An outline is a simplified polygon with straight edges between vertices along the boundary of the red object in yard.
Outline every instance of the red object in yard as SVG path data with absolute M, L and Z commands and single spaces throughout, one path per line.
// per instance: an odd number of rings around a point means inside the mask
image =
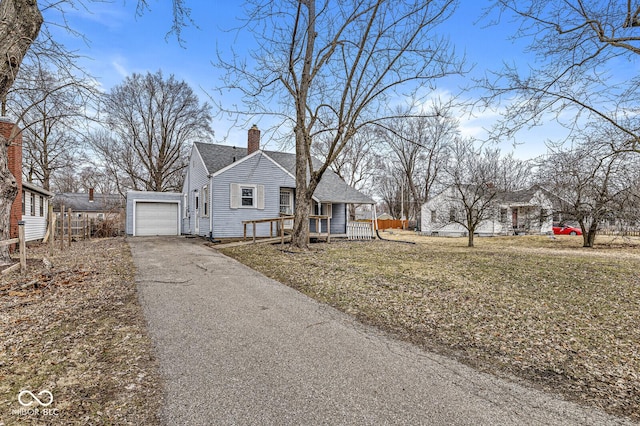
M 562 226 L 553 226 L 553 233 L 556 235 L 582 235 L 582 232 L 580 228 L 578 228 L 571 226 L 564 225 Z

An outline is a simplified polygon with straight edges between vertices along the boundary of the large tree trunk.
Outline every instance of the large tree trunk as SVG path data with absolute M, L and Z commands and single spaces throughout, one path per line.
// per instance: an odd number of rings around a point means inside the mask
M 315 25 L 316 12 L 315 7 L 315 0 L 311 0 L 307 2 L 301 2 L 298 7 L 298 18 L 302 17 L 303 3 L 306 8 L 308 18 L 305 30 L 307 39 L 305 49 L 305 58 L 299 85 L 297 89 L 296 104 L 296 126 L 295 130 L 296 154 L 296 203 L 294 225 L 291 240 L 292 247 L 301 248 L 307 248 L 309 233 L 309 206 L 316 184 L 307 181 L 311 165 L 309 164 L 311 141 L 306 124 L 308 95 L 312 80 L 311 70 L 314 54 L 316 36 Z M 290 58 L 290 73 L 294 74 L 294 59 Z
M 294 224 L 292 232 L 291 243 L 292 247 L 305 249 L 308 245 L 309 229 L 309 209 L 311 198 L 309 194 L 308 177 L 308 167 L 306 159 L 308 146 L 305 142 L 305 135 L 300 125 L 296 130 L 296 187 Z
M 593 225 L 589 227 L 589 229 L 585 232 L 583 232 L 583 247 L 588 248 L 593 248 L 595 244 L 595 241 L 597 233 L 597 225 Z
M 36 0 L 0 0 L 0 67 L 0 100 L 5 101 L 8 92 L 12 85 L 24 57 L 32 43 L 38 35 L 43 19 Z M 9 239 L 10 231 L 10 213 L 13 202 L 18 191 L 15 179 L 9 170 L 7 150 L 12 138 L 0 137 L 0 240 Z M 0 262 L 9 260 L 8 248 L 4 247 L 0 249 Z

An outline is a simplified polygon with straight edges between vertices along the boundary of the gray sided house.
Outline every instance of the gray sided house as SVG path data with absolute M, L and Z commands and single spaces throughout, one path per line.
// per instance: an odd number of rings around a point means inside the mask
M 276 218 L 281 215 L 292 215 L 296 208 L 295 191 L 295 154 L 260 150 L 260 132 L 255 126 L 249 130 L 247 148 L 205 143 L 194 143 L 182 190 L 182 233 L 217 238 L 227 238 L 242 237 L 244 232 L 243 221 Z M 347 234 L 348 204 L 374 204 L 373 200 L 346 184 L 339 176 L 328 170 L 324 175 L 314 194 L 312 206 L 303 206 L 311 209 L 312 214 L 330 216 L 330 234 Z M 256 236 L 270 236 L 270 224 L 257 224 Z M 322 220 L 321 231 L 326 232 L 327 220 Z M 314 219 L 310 221 L 311 232 L 316 232 Z
M 512 191 L 498 194 L 491 202 L 486 218 L 475 231 L 476 235 L 487 236 L 523 234 L 551 234 L 554 207 L 548 192 L 536 185 L 526 190 Z M 423 204 L 421 211 L 421 229 L 424 234 L 444 236 L 465 236 L 468 231 L 461 225 L 454 222 L 454 217 L 460 217 L 464 214 L 457 199 L 457 193 L 453 188 L 449 188 Z

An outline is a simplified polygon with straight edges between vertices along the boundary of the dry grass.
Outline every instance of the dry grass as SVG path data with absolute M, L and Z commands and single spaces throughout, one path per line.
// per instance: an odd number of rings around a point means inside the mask
M 14 274 L 3 277 L 0 288 L 0 425 L 49 424 L 158 424 L 156 415 L 162 392 L 156 363 L 151 353 L 151 345 L 136 294 L 132 259 L 128 245 L 121 237 L 72 243 L 72 247 L 51 257 L 52 269 L 46 269 L 41 260 L 47 253 L 45 247 L 33 247 L 26 251 L 30 257 L 28 273 L 24 276 Z M 18 393 L 26 388 L 35 394 L 46 389 L 53 393 L 54 403 L 45 408 L 36 406 L 38 413 L 22 409 L 18 402 Z
M 275 279 L 370 323 L 386 329 L 407 340 L 456 357 L 480 369 L 526 378 L 542 388 L 561 392 L 570 399 L 602 408 L 609 412 L 640 420 L 640 243 L 637 239 L 602 239 L 596 249 L 582 249 L 580 237 L 513 237 L 476 239 L 476 248 L 466 248 L 466 239 L 433 238 L 387 232 L 385 237 L 416 241 L 414 245 L 380 241 L 368 243 L 346 242 L 313 245 L 312 250 L 305 252 L 280 251 L 278 246 L 248 246 L 223 250 L 229 255 Z

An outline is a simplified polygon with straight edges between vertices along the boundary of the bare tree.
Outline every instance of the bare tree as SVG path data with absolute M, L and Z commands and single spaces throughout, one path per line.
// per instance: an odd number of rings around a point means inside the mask
M 228 86 L 242 91 L 251 114 L 271 114 L 280 116 L 294 135 L 296 159 L 296 205 L 303 208 L 296 208 L 292 241 L 293 246 L 306 247 L 309 228 L 309 209 L 302 207 L 309 204 L 316 188 L 325 171 L 361 129 L 395 114 L 392 106 L 407 96 L 428 92 L 438 78 L 462 71 L 461 63 L 445 38 L 436 32 L 437 26 L 449 17 L 455 6 L 454 0 L 428 0 L 401 2 L 387 0 L 329 1 L 268 1 L 257 0 L 248 2 L 250 14 L 246 26 L 255 36 L 259 47 L 253 52 L 251 63 L 242 59 L 220 63 L 229 71 Z M 329 140 L 322 164 L 313 165 L 310 144 L 321 135 Z M 281 106 L 278 112 L 272 113 L 276 103 Z
M 625 211 L 627 203 L 633 202 L 635 165 L 630 159 L 630 153 L 607 150 L 602 141 L 603 134 L 586 136 L 572 148 L 552 148 L 541 164 L 539 171 L 539 179 L 548 189 L 559 197 L 559 212 L 563 219 L 572 219 L 578 222 L 583 234 L 583 247 L 593 247 L 599 229 L 605 222 Z
M 419 220 L 419 216 L 421 207 L 433 193 L 434 188 L 437 184 L 440 173 L 446 164 L 449 151 L 451 145 L 458 134 L 458 122 L 452 115 L 451 104 L 445 104 L 438 101 L 431 104 L 424 116 L 410 117 L 398 110 L 398 116 L 380 125 L 379 136 L 384 140 L 405 176 L 407 190 L 411 200 L 408 216 Z
M 40 64 L 26 64 L 8 95 L 6 108 L 18 118 L 22 128 L 23 146 L 23 160 L 28 168 L 24 171 L 29 181 L 37 178 L 45 189 L 50 190 L 52 174 L 61 169 L 77 167 L 81 148 L 79 129 L 81 128 L 80 122 L 92 119 L 87 116 L 90 104 L 96 100 L 97 92 L 91 84 L 76 77 L 70 76 L 68 72 L 57 72 L 42 68 Z
M 398 166 L 397 161 L 391 160 L 387 157 L 380 158 L 375 167 L 377 172 L 375 180 L 376 192 L 381 198 L 384 206 L 390 215 L 395 218 L 402 219 L 403 214 L 409 211 L 409 200 L 406 189 L 408 187 L 406 174 L 403 169 Z
M 504 179 L 509 171 L 513 169 L 515 160 L 512 155 L 502 156 L 499 148 L 485 148 L 478 146 L 474 140 L 457 138 L 452 145 L 449 161 L 444 171 L 444 176 L 446 207 L 441 210 L 439 222 L 460 224 L 467 232 L 469 248 L 474 246 L 474 233 L 482 223 L 495 214 L 496 202 L 505 192 L 522 188 L 516 187 L 510 179 Z M 526 166 L 514 167 L 518 171 Z M 519 182 L 524 185 L 526 180 Z
M 0 60 L 0 98 L 3 116 L 5 112 L 6 97 L 18 74 L 22 63 L 28 51 L 37 57 L 44 55 L 69 67 L 69 58 L 73 58 L 73 54 L 56 42 L 48 28 L 48 24 L 76 33 L 68 27 L 64 14 L 65 7 L 74 6 L 85 7 L 91 0 L 24 0 L 0 0 L 0 56 L 4 59 Z M 8 167 L 7 148 L 18 133 L 18 128 L 14 127 L 13 134 L 8 138 L 0 136 L 0 239 L 8 239 L 10 230 L 10 208 L 17 194 L 17 184 Z M 180 29 L 189 21 L 190 11 L 185 5 L 184 0 L 173 0 L 174 18 L 172 32 L 180 39 Z M 57 15 L 58 22 L 44 23 L 42 10 L 62 12 Z M 9 261 L 8 247 L 1 247 L 0 252 L 0 260 Z M 144 10 L 147 0 L 139 0 L 139 13 Z
M 209 103 L 201 104 L 192 89 L 183 81 L 179 81 L 172 75 L 166 80 L 159 70 L 154 74 L 134 74 L 126 79 L 121 85 L 115 86 L 105 98 L 106 122 L 112 132 L 111 137 L 92 138 L 91 142 L 93 147 L 105 164 L 110 164 L 120 169 L 127 178 L 131 189 L 157 191 L 180 191 L 182 184 L 182 173 L 187 163 L 188 150 L 194 141 L 207 141 L 213 134 L 210 124 L 212 118 Z
M 364 128 L 354 136 L 351 143 L 343 149 L 329 167 L 349 185 L 365 193 L 373 193 L 373 181 L 377 171 L 375 165 L 378 161 L 380 145 L 379 140 L 371 128 Z M 333 140 L 326 138 L 319 137 L 314 140 L 311 148 L 313 155 L 317 158 L 324 160 L 324 154 L 329 151 L 329 146 Z M 351 218 L 355 220 L 355 211 L 357 206 L 349 204 L 349 213 Z
M 538 66 L 528 67 L 526 72 L 506 63 L 504 69 L 493 74 L 495 78 L 484 83 L 492 92 L 491 100 L 509 100 L 504 119 L 497 128 L 498 136 L 512 136 L 521 129 L 540 124 L 545 119 L 551 117 L 574 131 L 583 131 L 582 124 L 594 119 L 606 122 L 624 134 L 624 138 L 616 139 L 610 150 L 640 152 L 640 122 L 636 112 L 640 99 L 640 75 L 630 70 L 628 74 L 612 79 L 612 72 L 623 72 L 625 63 L 638 61 L 640 53 L 640 34 L 638 30 L 640 6 L 637 2 L 612 0 L 587 2 L 583 0 L 498 0 L 494 3 L 503 15 L 515 15 L 522 23 L 515 37 L 530 40 L 529 51 L 536 54 Z

